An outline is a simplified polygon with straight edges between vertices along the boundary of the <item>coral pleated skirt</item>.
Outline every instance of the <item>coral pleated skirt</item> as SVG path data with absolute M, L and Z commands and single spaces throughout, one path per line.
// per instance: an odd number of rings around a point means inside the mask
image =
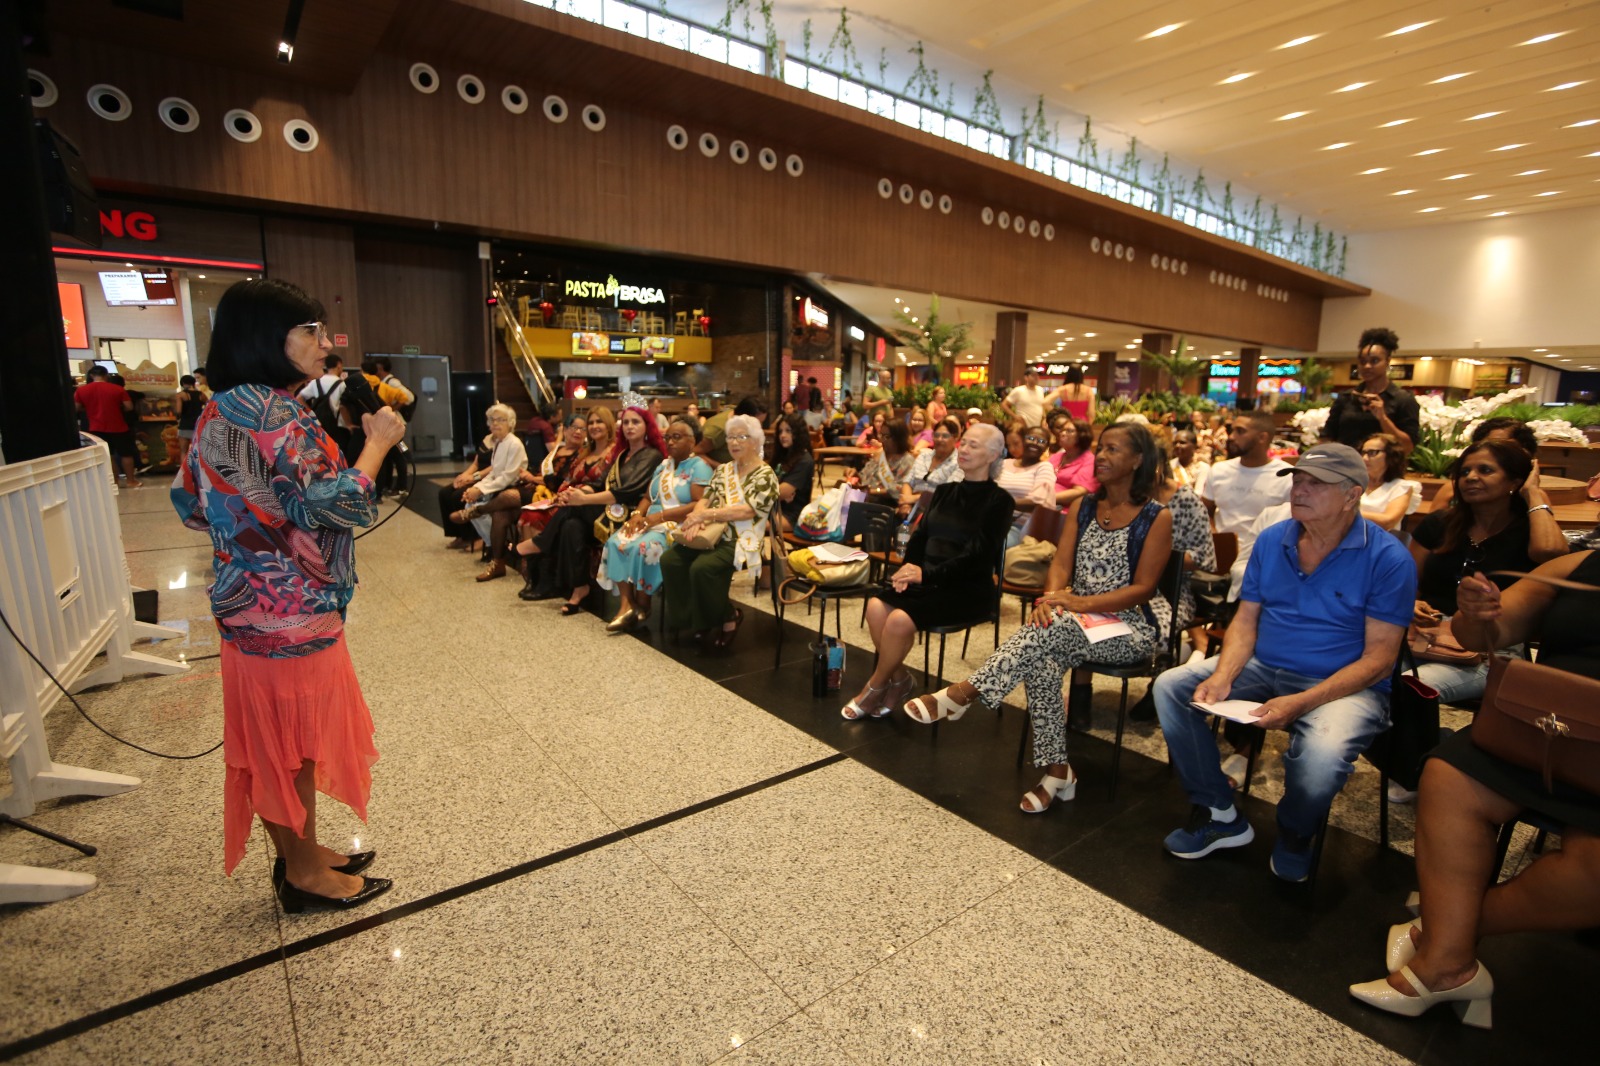
M 303 835 L 307 814 L 294 785 L 304 761 L 315 762 L 315 789 L 349 806 L 365 823 L 371 784 L 371 767 L 379 757 L 373 742 L 374 727 L 341 632 L 336 644 L 300 658 L 274 658 L 245 654 L 223 640 L 221 660 L 224 704 L 225 807 L 224 812 L 225 870 L 230 874 L 244 855 L 255 815 Z

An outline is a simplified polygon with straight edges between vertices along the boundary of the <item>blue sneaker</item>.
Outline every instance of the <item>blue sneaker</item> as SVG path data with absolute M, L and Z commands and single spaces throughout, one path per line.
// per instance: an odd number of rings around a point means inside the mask
M 1312 863 L 1314 838 L 1301 837 L 1280 827 L 1278 839 L 1274 847 L 1270 862 L 1270 868 L 1277 877 L 1290 883 L 1302 883 L 1309 879 Z
M 1186 828 L 1175 830 L 1164 839 L 1164 847 L 1175 856 L 1186 859 L 1199 859 L 1219 849 L 1245 846 L 1254 839 L 1253 829 L 1241 813 L 1236 812 L 1233 822 L 1221 822 L 1214 819 L 1209 808 L 1201 805 L 1194 805 Z

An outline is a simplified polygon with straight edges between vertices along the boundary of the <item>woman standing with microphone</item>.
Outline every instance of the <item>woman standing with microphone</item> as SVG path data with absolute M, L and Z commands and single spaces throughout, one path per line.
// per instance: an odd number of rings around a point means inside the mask
M 405 421 L 390 408 L 361 416 L 367 439 L 353 466 L 347 466 L 337 445 L 290 389 L 317 373 L 330 346 L 320 303 L 284 281 L 262 279 L 237 283 L 224 294 L 217 308 L 207 367 L 214 394 L 196 425 L 194 441 L 170 495 L 184 525 L 209 532 L 215 553 L 211 603 L 221 637 L 226 775 L 224 806 L 225 870 L 230 874 L 244 854 L 254 818 L 259 813 L 278 854 L 273 883 L 285 911 L 360 905 L 388 890 L 390 880 L 358 876 L 376 853 L 340 854 L 317 843 L 316 792 L 348 804 L 364 821 L 374 761 L 373 722 L 361 693 L 343 635 L 344 614 L 355 588 L 352 529 L 373 523 L 377 511 L 374 481 L 386 454 L 404 436 Z

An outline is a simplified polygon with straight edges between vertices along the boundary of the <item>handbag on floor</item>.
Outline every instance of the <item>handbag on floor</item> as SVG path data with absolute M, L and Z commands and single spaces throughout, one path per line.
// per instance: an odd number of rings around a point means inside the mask
M 1600 681 L 1524 660 L 1497 655 L 1492 659 L 1481 706 L 1474 719 L 1471 735 L 1476 747 L 1509 763 L 1540 773 L 1548 793 L 1558 781 L 1591 794 L 1600 795 Z

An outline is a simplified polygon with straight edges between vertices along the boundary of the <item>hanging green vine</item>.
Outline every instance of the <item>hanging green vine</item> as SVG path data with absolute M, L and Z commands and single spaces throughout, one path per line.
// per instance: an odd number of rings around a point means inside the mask
M 732 33 L 736 14 L 741 17 L 745 35 L 750 36 L 753 31 L 750 4 L 750 0 L 727 0 L 724 15 L 714 28 L 722 33 Z M 662 0 L 662 7 L 665 11 L 665 0 Z
M 811 51 L 813 35 L 813 29 L 811 19 L 807 19 L 803 22 L 802 30 L 803 59 L 809 65 L 811 61 Z
M 991 69 L 984 72 L 981 87 L 976 91 L 970 119 L 974 125 L 985 126 L 994 129 L 1003 129 L 1003 120 L 997 97 L 992 86 L 992 77 L 995 72 Z
M 1225 183 L 1221 214 L 1228 231 L 1228 239 L 1236 239 L 1237 223 L 1234 200 L 1230 182 Z
M 941 97 L 941 81 L 937 70 L 927 66 L 925 59 L 925 50 L 923 42 L 919 40 L 907 51 L 917 59 L 916 66 L 902 91 L 903 94 L 937 106 Z
M 880 54 L 877 66 L 877 84 L 880 88 L 887 85 L 887 74 L 889 65 L 889 61 L 886 48 L 880 48 Z
M 1212 199 L 1206 184 L 1203 170 L 1198 171 L 1190 188 L 1190 197 L 1195 208 L 1202 211 L 1209 210 L 1212 203 Z
M 1157 198 L 1157 212 L 1163 214 L 1168 214 L 1171 205 L 1172 181 L 1169 155 L 1164 153 L 1160 170 L 1153 181 Z
M 1042 93 L 1036 100 L 1033 110 L 1023 109 L 1022 118 L 1022 138 L 1025 145 L 1040 149 L 1053 149 L 1058 141 L 1058 125 L 1049 124 L 1045 115 L 1044 98 Z
M 1122 180 L 1131 183 L 1138 183 L 1142 164 L 1139 154 L 1137 137 L 1132 137 L 1118 167 L 1118 174 Z
M 767 56 L 767 70 L 775 77 L 781 80 L 783 76 L 779 60 L 780 45 L 773 10 L 775 0 L 760 0 L 759 9 L 763 19 L 765 34 L 765 48 Z
M 1341 277 L 1345 276 L 1348 247 L 1348 238 L 1341 238 L 1341 244 L 1339 253 L 1337 274 Z
M 1088 166 L 1098 168 L 1099 164 L 1098 145 L 1092 131 L 1091 119 L 1086 115 L 1084 129 L 1077 144 L 1078 160 Z
M 849 26 L 848 8 L 841 7 L 839 23 L 830 39 L 827 50 L 823 55 L 820 62 L 825 66 L 832 60 L 836 47 L 839 54 L 838 64 L 834 69 L 847 74 L 852 68 L 859 78 L 865 79 L 864 69 L 858 57 Z

